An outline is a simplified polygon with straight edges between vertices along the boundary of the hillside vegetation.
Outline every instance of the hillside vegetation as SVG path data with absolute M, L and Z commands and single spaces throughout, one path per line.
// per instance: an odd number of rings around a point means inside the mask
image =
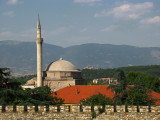
M 93 79 L 103 78 L 112 77 L 117 79 L 117 71 L 121 70 L 122 72 L 123 70 L 126 77 L 126 81 L 128 85 L 134 85 L 138 84 L 143 83 L 143 86 L 147 88 L 155 91 L 160 93 L 160 65 L 153 65 L 151 66 L 138 66 L 126 67 L 111 69 L 103 69 L 87 70 L 82 70 L 82 75 L 86 82 L 87 85 L 87 82 L 93 83 L 92 82 Z
M 75 65 L 78 69 L 82 69 L 86 66 L 90 65 L 97 69 L 102 68 L 114 68 L 126 66 L 152 65 L 159 65 L 160 63 L 160 48 L 152 47 L 138 47 L 123 45 L 100 44 L 95 44 L 91 43 L 89 44 L 77 45 L 65 48 L 64 48 L 54 45 L 44 43 L 43 46 L 43 69 L 44 71 L 48 64 L 59 59 L 61 57 L 65 60 L 69 61 Z M 0 63 L 0 67 L 6 67 L 11 68 L 11 69 L 14 73 L 18 73 L 15 75 L 24 74 L 35 74 L 36 72 L 36 45 L 35 41 L 31 42 L 6 41 L 0 41 L 0 52 L 1 56 Z
M 155 76 L 160 77 L 160 65 L 150 65 L 146 66 L 137 66 L 127 67 L 123 67 L 111 69 L 92 69 L 94 70 L 84 69 L 82 70 L 82 74 L 83 78 L 89 81 L 94 80 L 92 79 L 104 78 L 111 77 L 115 77 L 116 74 L 115 74 L 118 69 L 120 69 L 124 71 L 125 73 L 126 74 L 131 71 L 136 71 L 151 75 Z

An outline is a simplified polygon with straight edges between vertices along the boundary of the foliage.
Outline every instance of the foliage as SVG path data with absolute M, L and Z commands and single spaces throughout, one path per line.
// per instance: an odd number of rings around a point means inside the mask
M 88 69 L 83 69 L 82 72 L 82 76 L 85 80 L 90 81 L 94 79 L 102 78 L 109 77 L 113 77 L 115 70 L 113 69 L 96 69 L 92 70 Z
M 93 106 L 98 105 L 112 105 L 113 103 L 112 99 L 109 98 L 104 95 L 99 93 L 99 94 L 94 95 L 89 98 L 81 100 L 81 104 L 84 105 L 89 105 Z
M 152 100 L 148 94 L 150 91 L 149 90 L 145 88 L 140 85 L 135 85 L 137 86 L 131 87 L 130 86 L 129 95 L 127 99 L 128 104 L 133 105 L 147 105 L 154 104 L 154 100 Z
M 95 111 L 92 111 L 91 113 L 92 119 L 95 118 L 96 118 L 96 114 Z
M 134 84 L 134 86 L 130 86 L 129 89 L 128 103 L 132 105 L 143 105 L 154 104 L 154 101 L 149 94 L 150 94 L 151 90 L 148 89 L 150 84 L 153 84 L 149 81 L 151 81 L 155 79 L 159 80 L 155 77 L 150 75 L 143 74 L 145 73 L 137 72 L 129 72 L 127 76 L 128 83 L 133 84 Z
M 8 84 L 10 73 L 10 69 L 8 68 L 0 68 L 0 88 L 6 88 Z
M 34 77 L 36 77 L 36 75 L 26 75 L 24 76 L 18 77 L 16 78 L 22 85 L 26 83 L 26 82 Z
M 145 86 L 147 86 L 147 82 L 146 81 L 148 80 L 146 75 L 144 73 L 136 72 L 129 72 L 126 78 L 124 72 L 122 70 L 118 70 L 117 79 L 119 83 L 118 85 L 111 85 L 107 88 L 110 88 L 110 86 L 115 93 L 114 96 L 114 103 L 117 104 L 123 104 L 139 105 L 143 105 L 154 104 L 154 100 L 152 100 L 149 94 L 151 91 Z M 126 84 L 131 83 L 135 86 L 129 86 Z
M 126 73 L 126 74 L 131 71 L 137 71 L 141 72 L 155 76 L 156 76 L 160 77 L 160 71 L 159 73 L 160 65 L 148 65 L 146 66 L 137 66 L 125 67 L 110 69 L 90 69 L 92 70 L 88 69 L 84 69 L 82 70 L 82 74 L 83 78 L 89 81 L 93 80 L 94 79 L 109 77 L 114 77 L 115 73 L 116 73 L 117 69 L 120 69 Z
M 160 71 L 159 73 L 160 65 L 149 65 L 151 66 L 147 65 L 149 66 L 138 66 L 126 67 L 118 68 L 121 69 L 126 75 L 126 80 L 127 80 L 126 82 L 130 85 L 134 85 L 135 83 L 135 79 L 133 79 L 136 77 L 137 71 L 139 75 L 139 71 L 143 77 L 144 83 L 145 81 L 145 86 L 149 89 L 153 90 L 160 93 L 160 79 L 157 77 L 160 77 Z M 100 69 L 88 70 L 86 69 L 82 70 L 82 75 L 85 80 L 89 82 L 93 80 L 93 79 L 97 79 L 102 78 L 112 77 L 116 78 L 117 76 L 116 71 L 119 69 L 114 68 L 116 69 Z M 128 74 L 132 75 L 130 74 L 133 73 L 132 76 L 133 78 L 130 78 Z M 134 76 L 135 73 L 135 77 Z
M 160 79 L 158 77 L 148 74 L 147 74 L 140 72 L 138 72 L 132 71 L 128 73 L 127 76 L 127 83 L 131 85 L 136 85 L 138 83 L 143 83 L 145 87 L 152 90 L 156 92 L 159 92 L 160 94 Z
M 110 84 L 108 88 L 111 88 L 113 92 L 114 91 L 115 91 L 114 98 L 113 98 L 115 103 L 118 104 L 125 104 L 126 100 L 128 96 L 128 90 L 125 88 L 127 88 L 127 84 L 125 75 L 123 71 L 121 70 L 117 70 L 117 76 L 116 77 L 119 84 L 118 85 L 114 85 Z
M 102 108 L 98 107 L 98 110 L 100 114 L 104 112 L 105 112 L 105 105 L 103 105 Z
M 23 90 L 21 87 L 21 83 L 16 79 L 15 78 L 13 79 L 10 78 L 10 70 L 7 68 L 0 68 L 0 102 L 1 105 L 47 105 L 62 104 L 64 100 L 63 100 L 60 98 L 50 96 L 51 92 L 50 88 L 48 86 L 38 87 L 34 89 L 27 89 Z

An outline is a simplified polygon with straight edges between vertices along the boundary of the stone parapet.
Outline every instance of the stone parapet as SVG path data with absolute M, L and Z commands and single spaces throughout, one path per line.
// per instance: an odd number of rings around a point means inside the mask
M 160 119 L 160 106 L 125 106 L 123 105 L 119 106 L 115 106 L 107 105 L 106 104 L 104 113 L 100 114 L 99 109 L 101 109 L 104 107 L 102 106 L 84 106 L 78 105 L 68 104 L 66 105 L 59 105 L 39 106 L 29 106 L 31 105 L 25 106 L 0 106 L 0 120 L 14 119 L 39 119 L 56 119 L 61 120 L 59 119 L 68 120 L 87 120 L 92 119 L 92 118 L 91 114 L 93 110 L 97 115 L 97 116 L 96 120 L 100 120 L 121 119 L 144 119 L 148 120 L 153 119 Z
M 102 110 L 102 106 L 84 106 L 76 105 L 70 104 L 72 105 L 57 105 L 41 106 L 30 106 L 32 105 L 24 106 L 0 106 L 0 112 L 38 112 L 36 111 L 41 112 L 50 112 L 48 111 L 53 112 L 76 112 L 74 113 L 82 112 L 89 113 L 93 111 L 97 112 L 97 114 L 100 107 Z M 146 112 L 144 113 L 148 112 L 151 112 L 160 113 L 160 106 L 127 106 L 127 107 L 124 105 L 118 106 L 106 105 L 105 107 L 105 111 L 106 113 L 119 112 L 121 113 L 126 112 Z

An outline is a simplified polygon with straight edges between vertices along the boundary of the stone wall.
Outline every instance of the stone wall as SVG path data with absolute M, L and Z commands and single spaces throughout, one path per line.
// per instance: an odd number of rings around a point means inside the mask
M 150 106 L 152 107 L 146 106 L 138 106 L 140 107 L 134 106 L 111 106 L 109 105 L 105 106 L 105 112 L 101 114 L 100 114 L 98 109 L 103 107 L 101 106 L 95 106 L 93 107 L 89 106 L 71 105 L 67 105 L 55 106 L 49 105 L 51 106 L 0 106 L 0 120 L 9 120 L 7 119 L 14 120 L 24 120 L 28 119 L 33 120 L 44 120 L 48 119 L 50 120 L 54 119 L 59 120 L 88 120 L 92 119 L 92 118 L 91 114 L 94 110 L 97 115 L 98 116 L 94 119 L 96 120 L 100 120 L 121 119 L 146 119 L 150 120 L 151 119 L 160 119 L 160 106 Z

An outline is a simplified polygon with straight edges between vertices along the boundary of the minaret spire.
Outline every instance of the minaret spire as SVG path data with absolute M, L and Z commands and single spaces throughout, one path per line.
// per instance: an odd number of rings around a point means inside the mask
M 41 28 L 39 16 L 39 13 L 38 15 L 38 19 L 37 28 Z
M 39 14 L 38 16 L 37 29 L 37 38 L 41 38 L 41 27 L 40 23 Z
M 37 87 L 41 87 L 43 85 L 42 82 L 42 48 L 43 38 L 41 38 L 41 28 L 39 16 L 38 14 L 37 30 L 36 45 L 37 43 Z

